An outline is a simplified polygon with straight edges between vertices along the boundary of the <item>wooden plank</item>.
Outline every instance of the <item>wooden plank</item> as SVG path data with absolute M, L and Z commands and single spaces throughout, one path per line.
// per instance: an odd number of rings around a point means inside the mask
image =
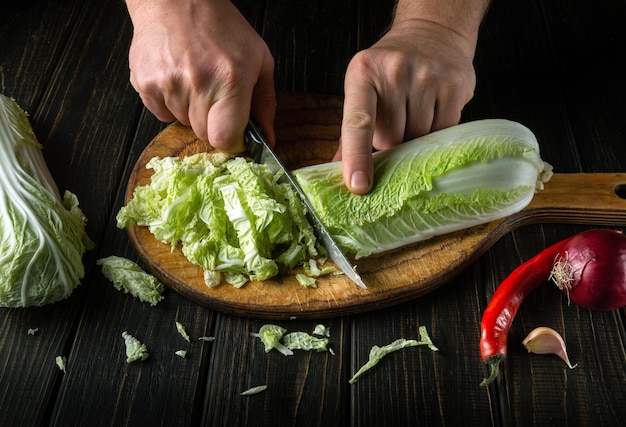
M 85 7 L 76 18 L 76 25 L 64 43 L 65 49 L 57 67 L 51 75 L 48 88 L 41 101 L 46 107 L 34 117 L 40 124 L 38 131 L 45 148 L 46 159 L 60 189 L 70 189 L 81 199 L 81 207 L 88 217 L 87 231 L 97 244 L 110 216 L 112 197 L 108 195 L 117 189 L 120 181 L 125 159 L 143 107 L 140 100 L 128 81 L 128 47 L 131 34 L 131 27 L 124 4 L 116 2 L 103 2 L 97 13 L 91 7 Z
M 537 419 L 537 414 L 555 425 L 617 425 L 625 413 L 621 403 L 624 398 L 623 388 L 610 382 L 600 386 L 600 379 L 615 375 L 619 377 L 624 368 L 624 335 L 620 311 L 604 312 L 593 312 L 568 304 L 566 297 L 548 282 L 544 287 L 539 288 L 525 299 L 509 333 L 509 353 L 503 365 L 502 376 L 492 388 L 500 391 L 507 403 L 503 408 L 508 419 L 515 425 L 540 424 L 544 422 Z M 582 231 L 582 227 L 544 227 L 540 234 L 532 228 L 516 233 L 502 245 L 501 251 L 490 253 L 489 263 L 495 267 L 494 287 L 511 271 L 500 266 L 509 265 L 510 254 L 518 252 L 520 263 L 528 259 L 548 244 L 568 235 Z M 579 365 L 571 371 L 557 356 L 529 354 L 520 343 L 530 331 L 539 326 L 548 326 L 558 330 L 565 339 L 570 359 Z
M 388 0 L 366 3 L 355 1 L 338 2 L 330 0 L 312 1 L 297 0 L 287 3 L 269 1 L 260 20 L 258 14 L 260 6 L 255 6 L 255 2 L 236 1 L 243 13 L 248 17 L 267 43 L 275 59 L 275 78 L 276 88 L 280 91 L 291 91 L 342 95 L 343 89 L 345 70 L 352 56 L 358 51 L 373 44 L 388 26 L 395 0 Z
M 122 203 L 123 188 L 135 158 L 150 136 L 162 127 L 150 114 L 141 115 L 141 103 L 128 82 L 127 67 L 127 50 L 130 34 L 130 24 L 123 3 L 103 5 L 100 15 L 94 15 L 90 7 L 78 21 L 74 39 L 70 40 L 63 70 L 76 70 L 72 76 L 57 74 L 46 104 L 60 106 L 59 112 L 49 133 L 48 141 L 66 148 L 69 142 L 76 163 L 85 166 L 58 172 L 60 182 L 73 182 L 79 194 L 91 194 L 84 206 L 85 211 L 90 213 L 90 225 L 96 240 L 103 242 L 87 259 L 91 267 L 84 286 L 88 289 L 72 346 L 68 350 L 68 371 L 60 385 L 58 400 L 51 416 L 56 425 L 72 425 L 89 424 L 95 419 L 105 420 L 112 425 L 188 425 L 198 422 L 212 344 L 197 339 L 202 336 L 214 335 L 213 313 L 171 293 L 166 293 L 164 301 L 152 307 L 114 289 L 93 264 L 96 259 L 110 255 L 135 257 L 124 232 L 116 228 L 115 216 Z M 150 357 L 145 361 L 127 365 L 124 343 L 120 334 L 126 330 L 147 345 Z M 187 344 L 176 329 L 176 321 L 184 325 L 192 341 Z M 97 79 L 87 71 L 95 69 L 105 70 Z M 90 55 L 100 50 L 106 45 L 108 55 Z M 63 164 L 60 155 L 49 160 L 59 166 Z M 178 350 L 188 350 L 184 359 L 174 353 Z M 69 87 L 60 84 L 67 79 L 76 83 Z M 75 136 L 73 140 L 63 142 L 67 135 Z M 74 108 L 63 109 L 70 101 Z M 100 120 L 87 120 L 93 116 Z
M 234 316 L 218 314 L 218 333 L 224 334 L 224 345 L 216 346 L 207 384 L 207 402 L 204 409 L 203 425 L 243 425 L 247 423 L 267 425 L 346 425 L 351 424 L 349 375 L 347 364 L 352 349 L 350 321 L 346 317 L 319 320 L 331 329 L 330 346 L 336 354 L 299 352 L 287 358 L 275 352 L 265 354 L 256 339 L 251 342 L 234 340 L 228 337 L 245 337 L 251 332 L 257 331 L 267 321 L 242 319 Z M 343 92 L 343 72 L 351 55 L 364 40 L 358 36 L 371 37 L 370 27 L 385 26 L 378 15 L 370 15 L 374 5 L 370 2 L 363 13 L 360 2 L 353 3 L 321 2 L 325 3 L 291 2 L 286 10 L 284 4 L 270 2 L 265 10 L 263 22 L 256 26 L 268 43 L 276 58 L 276 85 L 279 90 L 310 91 L 338 95 Z M 311 331 L 316 322 L 284 319 L 273 321 L 292 331 Z M 243 389 L 259 383 L 267 383 L 268 389 L 260 395 L 243 398 L 235 395 Z M 285 137 L 294 133 L 280 132 L 280 128 L 291 128 L 290 118 L 286 115 L 277 121 L 278 139 L 287 145 L 290 141 Z M 291 109 L 288 96 L 279 103 L 279 108 Z M 316 106 L 308 106 L 308 114 L 319 114 Z M 311 129 L 300 129 L 304 136 Z M 355 9 L 360 13 L 358 18 L 354 18 Z M 248 1 L 244 13 L 251 7 Z M 383 8 L 386 2 L 376 2 Z
M 0 22 L 0 38 L 3 42 L 3 46 L 0 52 L 0 90 L 4 95 L 14 97 L 24 109 L 34 115 L 41 105 L 40 100 L 44 91 L 48 86 L 51 74 L 57 66 L 65 41 L 69 35 L 73 21 L 79 12 L 81 6 L 71 2 L 51 1 L 40 4 L 36 7 L 28 7 L 28 3 L 12 4 Z
M 477 297 L 476 288 L 481 286 L 481 270 L 476 266 L 469 269 L 443 287 L 426 296 L 411 302 L 398 305 L 391 312 L 386 310 L 354 316 L 354 347 L 350 364 L 350 373 L 356 372 L 367 360 L 372 345 L 384 346 L 399 338 L 419 339 L 418 326 L 425 326 L 431 338 L 440 351 L 433 352 L 426 347 L 411 347 L 389 354 L 371 370 L 363 375 L 353 387 L 352 409 L 353 426 L 413 424 L 418 425 L 498 425 L 492 406 L 493 402 L 487 390 L 478 386 L 484 375 L 484 366 L 477 356 L 480 319 L 480 302 Z
M 76 321 L 84 295 L 84 287 L 80 287 L 69 300 L 45 307 L 24 309 L 0 309 L 0 353 L 3 361 L 0 365 L 0 389 L 4 390 L 0 398 L 0 425 L 42 425 L 48 420 L 50 408 L 55 399 L 63 375 L 55 363 L 55 356 L 67 355 L 73 333 L 77 326 Z M 41 135 L 42 123 L 40 113 L 45 107 L 41 100 L 72 28 L 71 24 L 80 11 L 81 6 L 74 3 L 53 1 L 38 4 L 35 8 L 15 4 L 0 20 L 0 36 L 3 46 L 0 52 L 0 89 L 5 95 L 14 97 L 23 108 L 31 114 L 31 122 L 41 142 L 45 144 L 45 135 Z M 34 335 L 28 335 L 28 329 L 38 329 Z
M 602 86 L 619 84 L 616 80 L 604 78 L 606 72 L 611 75 L 617 70 L 593 64 L 592 70 L 577 66 L 582 57 L 573 51 L 597 44 L 594 28 L 604 27 L 609 12 L 604 4 L 594 4 L 594 11 L 605 9 L 600 15 L 605 17 L 594 22 L 588 20 L 584 2 L 577 3 L 578 10 L 572 10 L 570 5 L 537 3 L 531 5 L 532 12 L 526 9 L 527 5 L 501 5 L 516 22 L 528 22 L 534 12 L 545 20 L 542 26 L 532 28 L 513 26 L 503 30 L 507 21 L 500 16 L 502 41 L 527 40 L 525 47 L 515 50 L 520 62 L 506 62 L 512 55 L 500 57 L 513 76 L 527 80 L 526 91 L 516 93 L 510 102 L 527 113 L 540 141 L 545 158 L 554 164 L 556 171 L 610 171 L 623 170 L 623 161 L 613 161 L 624 149 L 619 137 L 623 132 L 623 120 L 606 112 L 620 108 L 620 96 L 606 97 Z M 498 400 L 505 402 L 499 409 L 503 421 L 513 425 L 547 424 L 562 425 L 591 425 L 598 422 L 602 425 L 614 425 L 624 415 L 619 403 L 623 397 L 620 390 L 590 390 L 584 384 L 597 375 L 620 375 L 609 367 L 599 374 L 592 365 L 587 372 L 571 371 L 556 359 L 529 356 L 521 346 L 521 340 L 533 327 L 547 325 L 563 332 L 572 357 L 585 355 L 593 346 L 594 339 L 585 335 L 596 327 L 587 317 L 586 311 L 567 306 L 560 294 L 547 287 L 530 296 L 523 305 L 510 333 L 510 351 L 502 377 L 494 389 Z M 489 252 L 488 270 L 496 272 L 491 286 L 495 287 L 515 266 L 529 258 L 550 243 L 582 230 L 578 227 L 551 226 L 547 227 L 527 227 L 514 232 Z M 623 327 L 618 313 L 596 314 L 592 315 L 601 325 L 608 321 L 611 332 L 607 332 L 618 353 L 623 354 Z M 529 45 L 538 46 L 539 63 Z M 612 31 L 618 30 L 620 39 L 624 37 L 622 27 L 614 26 Z M 520 255 L 517 263 L 509 256 L 516 251 Z M 611 361 L 619 372 L 623 363 Z M 593 357 L 603 359 L 608 356 L 601 354 Z M 498 91 L 490 91 L 495 99 Z M 594 395 L 585 398 L 585 392 Z
M 502 238 L 469 271 L 428 296 L 415 301 L 415 313 L 443 316 L 458 312 L 462 325 L 450 328 L 448 345 L 464 342 L 445 355 L 450 368 L 445 375 L 436 376 L 429 364 L 421 363 L 418 370 L 405 369 L 425 356 L 405 353 L 380 364 L 387 368 L 374 386 L 366 382 L 375 378 L 364 378 L 359 386 L 365 388 L 355 400 L 355 425 L 381 424 L 393 419 L 406 420 L 409 415 L 418 414 L 424 424 L 445 425 L 593 425 L 597 419 L 603 425 L 615 425 L 624 412 L 618 403 L 623 399 L 621 390 L 584 386 L 597 376 L 618 375 L 623 366 L 623 360 L 607 360 L 618 354 L 623 357 L 623 313 L 591 315 L 606 335 L 608 349 L 614 344 L 617 352 L 585 357 L 597 363 L 612 363 L 615 367 L 601 373 L 593 366 L 588 374 L 568 370 L 561 361 L 529 356 L 520 343 L 530 327 L 542 324 L 563 325 L 572 343 L 570 351 L 575 354 L 594 352 L 596 338 L 578 337 L 594 331 L 594 323 L 577 309 L 567 311 L 559 293 L 546 290 L 533 296 L 526 302 L 511 332 L 511 350 L 504 373 L 496 385 L 482 390 L 478 388 L 476 370 L 482 370 L 478 348 L 479 333 L 476 329 L 484 306 L 495 288 L 511 270 L 544 247 L 581 229 L 581 227 L 551 226 L 526 226 Z M 495 2 L 484 25 L 477 57 L 478 84 L 476 96 L 465 111 L 465 120 L 486 117 L 505 117 L 523 122 L 537 133 L 545 158 L 553 163 L 557 172 L 579 172 L 593 166 L 594 171 L 623 171 L 623 162 L 613 161 L 614 153 L 623 153 L 623 121 L 603 114 L 612 107 L 584 108 L 582 99 L 574 116 L 569 104 L 578 92 L 564 82 L 557 71 L 552 71 L 563 58 L 555 58 L 546 41 L 548 34 L 560 34 L 567 22 L 552 26 L 543 22 L 544 13 L 562 16 L 558 5 L 537 2 L 506 2 Z M 436 390 L 447 389 L 446 402 L 454 401 L 457 406 L 440 407 L 426 386 L 412 388 L 395 407 L 391 399 L 379 403 L 386 408 L 384 415 L 372 410 L 364 416 L 367 405 L 359 403 L 380 390 L 395 390 L 384 378 L 389 377 L 399 384 L 426 383 L 425 378 L 437 377 Z M 395 308 L 393 313 L 381 313 L 376 324 L 388 325 L 377 330 L 370 324 L 372 315 L 354 316 L 355 334 L 363 340 L 376 333 L 378 343 L 383 344 L 396 338 L 400 329 L 407 326 L 408 317 Z M 585 81 L 590 93 L 604 71 L 600 68 L 590 75 L 574 69 L 569 79 Z M 585 144 L 587 151 L 596 150 L 588 162 L 581 161 L 581 149 L 575 144 Z M 586 126 L 597 132 L 589 140 L 579 131 Z M 594 34 L 591 25 L 586 30 L 575 24 L 570 31 Z M 433 338 L 436 343 L 442 334 L 433 320 Z M 368 345 L 355 356 L 361 362 L 367 358 Z M 616 139 L 601 147 L 603 135 L 616 135 Z M 585 392 L 595 393 L 590 404 L 583 403 Z M 578 44 L 564 35 L 562 43 Z M 582 22 L 585 14 L 582 8 L 576 14 Z M 455 388 L 464 391 L 463 395 L 454 397 Z M 434 305 L 441 300 L 446 302 L 436 310 Z M 448 301 L 464 300 L 458 306 Z M 623 110 L 619 104 L 614 107 L 617 112 Z M 615 86 L 614 78 L 605 82 Z M 471 270 L 473 280 L 466 279 Z M 421 404 L 425 398 L 431 405 Z M 600 89 L 597 99 L 605 93 Z
M 265 354 L 258 340 L 249 337 L 264 321 L 213 313 L 169 292 L 162 304 L 151 308 L 113 289 L 92 264 L 98 257 L 114 253 L 134 257 L 123 232 L 115 229 L 113 218 L 132 167 L 142 148 L 162 127 L 142 106 L 127 82 L 127 48 L 131 30 L 122 3 L 98 2 L 98 6 L 56 1 L 16 4 L 0 20 L 2 92 L 15 96 L 30 113 L 54 174 L 62 188 L 76 189 L 90 218 L 89 230 L 101 246 L 87 256 L 89 276 L 70 300 L 47 307 L 23 310 L 0 309 L 0 389 L 0 425 L 154 424 L 159 425 L 235 425 L 245 421 L 270 425 L 370 425 L 374 424 L 493 425 L 617 425 L 624 417 L 624 311 L 593 313 L 573 307 L 549 287 L 532 295 L 524 304 L 511 332 L 511 350 L 499 382 L 487 390 L 477 386 L 485 372 L 477 347 L 480 314 L 497 284 L 518 264 L 549 243 L 584 228 L 569 226 L 526 226 L 503 237 L 466 272 L 424 298 L 364 315 L 323 320 L 331 326 L 331 344 L 336 354 L 302 352 L 288 358 L 276 353 Z M 477 55 L 478 83 L 476 96 L 466 111 L 465 119 L 499 116 L 522 121 L 537 133 L 545 155 L 561 173 L 624 171 L 624 67 L 615 55 L 624 44 L 624 2 L 517 2 L 505 0 L 493 3 Z M 266 8 L 264 2 L 242 2 L 254 22 L 276 41 L 278 88 L 341 94 L 344 68 L 353 50 L 364 46 L 382 25 L 384 8 L 364 1 L 328 7 L 334 14 L 314 10 L 314 6 L 291 2 Z M 346 381 L 366 359 L 371 345 L 416 335 L 417 324 L 426 324 L 441 353 L 414 347 L 389 356 L 352 387 Z M 539 323 L 562 329 L 571 357 L 580 366 L 569 371 L 559 359 L 527 354 L 518 342 Z M 120 336 L 121 328 L 131 329 L 150 346 L 151 358 L 141 364 L 126 365 Z M 170 352 L 182 342 L 171 323 L 181 319 L 192 335 L 216 335 L 218 341 L 208 344 L 190 343 L 189 359 L 181 359 Z M 240 398 L 241 389 L 264 381 L 270 388 L 260 395 Z M 310 331 L 315 321 L 279 321 L 290 330 Z M 296 14 L 288 40 L 277 37 L 285 32 L 274 25 L 287 19 Z M 54 363 L 55 355 L 68 355 L 68 372 L 63 376 Z M 343 47 L 319 39 L 301 42 L 326 32 Z M 39 327 L 38 335 L 27 335 L 28 328 Z M 328 28 L 335 17 L 343 27 Z M 316 18 L 307 26 L 309 11 Z
M 207 399 L 203 414 L 203 425 L 329 425 L 349 425 L 348 401 L 349 395 L 345 363 L 351 350 L 349 323 L 342 319 L 331 319 L 320 322 L 330 329 L 329 347 L 335 353 L 295 350 L 293 356 L 285 356 L 275 350 L 265 354 L 263 343 L 250 334 L 258 332 L 261 326 L 268 322 L 258 319 L 247 319 L 221 314 L 218 318 L 216 342 L 207 382 Z M 313 332 L 316 322 L 295 319 L 273 322 L 290 332 Z M 241 392 L 258 385 L 267 385 L 267 389 L 258 395 L 240 396 Z

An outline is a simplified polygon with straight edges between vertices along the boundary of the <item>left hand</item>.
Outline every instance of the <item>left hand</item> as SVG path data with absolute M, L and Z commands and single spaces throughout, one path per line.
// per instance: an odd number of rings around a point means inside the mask
M 349 64 L 346 72 L 343 117 L 340 147 L 333 160 L 342 160 L 344 181 L 349 190 L 357 194 L 367 193 L 373 186 L 372 148 L 382 150 L 436 130 L 459 124 L 462 109 L 473 96 L 476 79 L 472 62 L 475 48 L 474 44 L 449 28 L 432 22 L 417 19 L 404 21 L 394 26 L 373 46 L 356 54 Z

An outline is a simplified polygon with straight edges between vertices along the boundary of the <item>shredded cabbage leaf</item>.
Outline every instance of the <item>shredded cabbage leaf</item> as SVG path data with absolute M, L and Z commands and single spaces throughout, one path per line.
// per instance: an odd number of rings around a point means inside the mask
M 285 346 L 291 350 L 302 350 L 309 351 L 314 350 L 318 352 L 326 351 L 328 350 L 327 346 L 329 341 L 328 338 L 320 338 L 310 335 L 305 332 L 291 332 L 283 336 L 282 341 Z
M 267 385 L 258 385 L 260 386 L 255 386 L 248 389 L 240 393 L 240 396 L 249 396 L 257 394 L 262 392 L 266 390 L 267 389 Z
M 267 353 L 274 349 L 280 352 L 285 356 L 289 356 L 293 355 L 293 351 L 286 347 L 281 341 L 286 332 L 286 329 L 280 326 L 273 324 L 264 324 L 259 330 L 258 334 L 255 334 L 261 341 L 264 345 L 265 351 Z
M 286 329 L 280 326 L 273 324 L 264 324 L 257 333 L 253 335 L 259 338 L 264 345 L 266 354 L 274 349 L 286 356 L 293 355 L 293 350 L 301 350 L 310 351 L 314 350 L 318 352 L 329 351 L 328 345 L 330 334 L 330 329 L 321 324 L 316 325 L 313 334 L 298 331 L 287 333 Z
M 374 154 L 375 186 L 367 195 L 352 194 L 344 185 L 340 161 L 301 168 L 293 171 L 293 175 L 306 194 L 319 217 L 341 247 L 359 258 L 393 249 L 443 234 L 477 225 L 507 216 L 524 208 L 532 199 L 535 192 L 549 176 L 551 167 L 541 160 L 537 140 L 529 129 L 518 123 L 505 120 L 496 119 L 471 122 L 445 129 Z
M 298 273 L 295 277 L 298 282 L 303 286 L 305 287 L 316 288 L 317 286 L 317 282 L 315 278 L 316 277 L 309 276 L 304 274 Z
M 86 234 L 85 227 L 87 219 L 79 207 L 78 197 L 69 191 L 65 192 L 62 198 L 45 162 L 41 147 L 35 136 L 27 115 L 12 98 L 0 94 L 0 303 L 1 307 L 18 307 L 39 306 L 56 302 L 70 296 L 85 274 L 82 257 L 86 250 L 93 248 L 93 243 Z
M 55 358 L 55 362 L 57 366 L 62 372 L 66 373 L 67 363 L 67 358 L 64 356 L 56 356 Z
M 349 381 L 350 385 L 358 381 L 359 377 L 379 363 L 384 357 L 390 353 L 400 350 L 407 347 L 426 345 L 433 351 L 438 351 L 438 349 L 433 343 L 429 335 L 425 326 L 420 326 L 419 328 L 420 340 L 408 339 L 400 338 L 389 344 L 381 347 L 375 345 L 371 348 L 368 361 L 359 369 Z
M 316 324 L 314 328 L 314 330 L 312 334 L 315 335 L 329 338 L 330 336 L 330 328 L 322 324 Z
M 181 323 L 177 321 L 174 323 L 176 324 L 176 328 L 180 335 L 188 342 L 190 342 L 190 338 L 186 330 L 185 326 Z
M 163 294 L 165 287 L 157 278 L 143 270 L 139 265 L 132 261 L 123 257 L 115 256 L 110 256 L 97 260 L 97 265 L 101 266 L 103 275 L 114 284 L 115 289 L 128 293 L 139 299 L 143 302 L 147 302 L 154 306 L 163 299 Z
M 146 360 L 149 356 L 146 346 L 133 336 L 126 331 L 122 332 L 122 337 L 124 340 L 126 351 L 127 363 L 132 363 L 136 361 L 141 361 Z

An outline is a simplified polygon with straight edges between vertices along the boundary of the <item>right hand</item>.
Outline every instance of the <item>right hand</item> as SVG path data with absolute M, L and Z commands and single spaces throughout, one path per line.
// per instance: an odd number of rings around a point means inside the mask
M 173 3 L 159 0 L 127 0 L 127 6 L 135 29 L 129 53 L 130 81 L 145 105 L 159 120 L 166 122 L 176 120 L 192 127 L 197 136 L 219 150 L 235 153 L 244 151 L 243 135 L 251 114 L 262 128 L 270 141 L 274 141 L 273 127 L 276 105 L 274 82 L 274 60 L 266 44 L 229 0 L 192 0 Z

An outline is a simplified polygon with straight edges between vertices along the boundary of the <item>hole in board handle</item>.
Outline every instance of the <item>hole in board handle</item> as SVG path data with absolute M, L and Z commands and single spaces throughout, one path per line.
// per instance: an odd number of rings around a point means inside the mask
M 617 196 L 622 199 L 626 199 L 626 184 L 619 184 L 614 187 L 614 191 Z

